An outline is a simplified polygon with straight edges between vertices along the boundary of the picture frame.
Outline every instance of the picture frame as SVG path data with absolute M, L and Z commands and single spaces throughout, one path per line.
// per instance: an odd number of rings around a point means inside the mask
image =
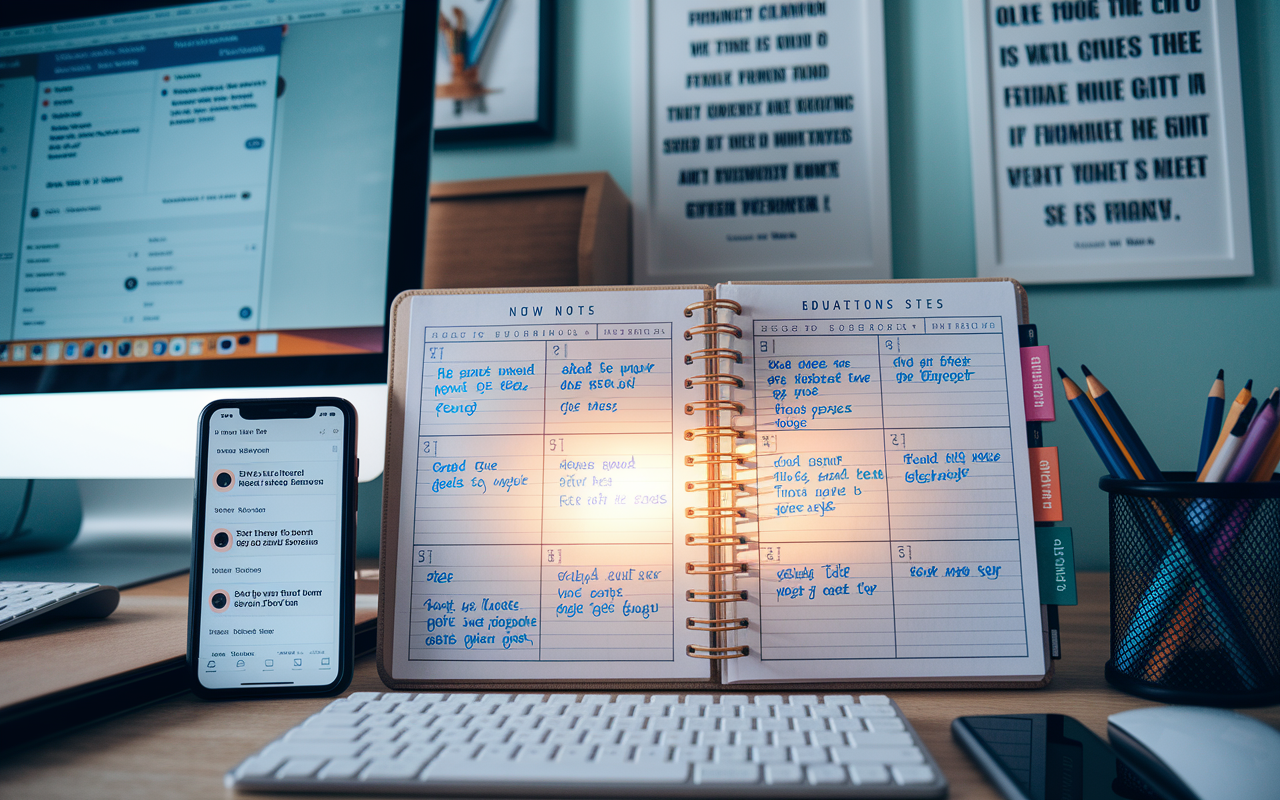
M 632 208 L 633 277 L 636 283 L 716 282 L 730 280 L 811 280 L 886 279 L 892 276 L 884 16 L 883 0 L 865 0 L 711 8 L 694 0 L 631 0 L 632 58 Z M 688 142 L 688 149 L 663 149 L 670 139 Z
M 436 73 L 436 96 L 434 140 L 436 147 L 449 147 L 496 140 L 548 140 L 555 137 L 555 0 L 443 0 L 441 10 Z
M 1010 5 L 988 0 L 965 0 L 966 53 L 977 275 L 1006 276 L 1031 284 L 1244 277 L 1254 273 L 1235 8 L 1235 0 L 1187 0 L 1141 4 L 1073 3 Z

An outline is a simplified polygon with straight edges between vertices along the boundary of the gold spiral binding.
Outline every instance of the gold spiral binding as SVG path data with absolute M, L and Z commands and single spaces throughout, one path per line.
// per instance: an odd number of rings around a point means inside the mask
M 692 401 L 685 404 L 685 415 L 691 415 L 698 411 L 710 412 L 729 411 L 735 411 L 740 415 L 745 413 L 745 406 L 740 402 L 724 399 L 716 399 L 718 400 L 700 401 Z
M 742 311 L 741 305 L 735 301 L 717 298 L 716 299 L 700 301 L 686 306 L 683 316 L 692 317 L 694 312 L 698 310 L 706 310 L 713 311 L 717 309 L 722 309 L 729 310 L 736 314 L 741 315 Z
M 686 518 L 725 519 L 744 517 L 744 510 L 735 506 L 694 506 L 685 508 Z
M 736 363 L 742 363 L 743 359 L 741 351 L 730 348 L 705 348 L 693 351 L 683 357 L 686 365 L 692 365 L 695 359 L 704 360 L 721 359 L 732 360 Z
M 740 630 L 748 627 L 749 619 L 744 617 L 719 619 L 687 617 L 685 621 L 685 627 L 689 630 L 708 632 L 723 632 Z
M 684 388 L 689 389 L 699 385 L 708 386 L 722 385 L 725 386 L 733 386 L 737 388 L 744 388 L 744 380 L 736 376 L 721 374 L 706 374 L 689 378 L 684 381 Z
M 686 656 L 711 660 L 721 660 L 744 657 L 749 655 L 749 646 L 712 647 L 693 645 L 686 645 Z
M 747 647 L 725 647 L 723 636 L 747 628 L 748 618 L 731 616 L 727 604 L 747 599 L 746 591 L 725 590 L 726 576 L 745 573 L 748 566 L 733 560 L 733 548 L 746 544 L 746 537 L 735 532 L 733 521 L 744 514 L 733 502 L 734 496 L 746 486 L 736 479 L 735 470 L 745 459 L 734 451 L 745 433 L 726 424 L 725 414 L 745 414 L 745 404 L 719 396 L 725 388 L 743 389 L 746 381 L 732 374 L 732 365 L 743 363 L 742 351 L 722 344 L 724 336 L 742 339 L 743 329 L 723 320 L 720 312 L 742 314 L 742 307 L 735 301 L 712 299 L 690 304 L 683 313 L 690 318 L 701 311 L 702 321 L 683 332 L 687 342 L 703 336 L 704 346 L 685 355 L 684 364 L 691 366 L 701 360 L 705 371 L 684 381 L 685 389 L 703 388 L 704 398 L 685 404 L 685 415 L 705 414 L 705 424 L 684 430 L 685 441 L 703 440 L 704 452 L 684 456 L 686 466 L 706 465 L 706 480 L 687 481 L 685 491 L 705 493 L 704 504 L 686 507 L 686 518 L 706 520 L 707 533 L 685 535 L 685 545 L 708 547 L 709 561 L 685 563 L 686 574 L 706 576 L 707 590 L 688 590 L 686 600 L 710 604 L 708 617 L 686 617 L 686 629 L 710 635 L 709 645 L 689 645 L 685 651 L 691 657 L 719 660 L 746 656 Z
M 747 564 L 743 562 L 686 562 L 686 574 L 697 575 L 720 575 L 743 574 L 747 573 Z
M 686 590 L 686 601 L 714 604 L 730 603 L 748 600 L 748 594 L 746 590 L 733 590 L 718 590 L 708 591 Z
M 720 546 L 737 545 L 743 545 L 747 544 L 746 537 L 738 534 L 712 534 L 686 534 L 685 539 L 685 543 L 690 546 L 703 545 L 716 547 Z
M 685 456 L 684 460 L 685 466 L 694 466 L 698 464 L 714 464 L 721 465 L 740 464 L 745 460 L 742 456 L 731 453 L 699 453 Z
M 692 326 L 684 332 L 684 337 L 686 341 L 691 341 L 695 335 L 713 335 L 718 334 L 729 335 L 739 339 L 742 339 L 742 329 L 735 325 L 729 323 L 715 322 Z
M 745 491 L 746 487 L 745 483 L 734 480 L 708 480 L 690 481 L 686 482 L 685 487 L 686 492 L 709 491 Z
M 691 441 L 696 438 L 725 438 L 732 437 L 738 439 L 745 438 L 745 434 L 741 431 L 730 426 L 701 426 L 687 429 L 684 432 L 684 437 L 686 441 Z

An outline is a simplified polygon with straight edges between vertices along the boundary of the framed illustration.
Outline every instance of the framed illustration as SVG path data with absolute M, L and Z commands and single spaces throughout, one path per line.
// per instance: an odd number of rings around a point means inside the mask
M 435 143 L 447 145 L 506 138 L 549 139 L 554 137 L 554 60 L 555 0 L 441 0 L 436 72 Z
M 700 0 L 632 0 L 632 125 L 633 270 L 635 283 L 778 279 L 870 279 L 891 277 L 891 241 L 885 85 L 884 26 L 882 0 L 848 0 L 711 7 Z
M 979 276 L 1008 276 L 1028 284 L 1204 278 L 1253 275 L 1253 264 L 1234 0 L 1176 0 L 1003 4 L 988 0 L 965 0 L 969 107 L 977 265 Z

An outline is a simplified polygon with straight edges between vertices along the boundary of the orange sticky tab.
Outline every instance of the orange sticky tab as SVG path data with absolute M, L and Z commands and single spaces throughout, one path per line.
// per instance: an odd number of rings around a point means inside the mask
M 1058 455 L 1057 447 L 1029 448 L 1032 478 L 1033 516 L 1035 522 L 1058 522 L 1063 520 Z

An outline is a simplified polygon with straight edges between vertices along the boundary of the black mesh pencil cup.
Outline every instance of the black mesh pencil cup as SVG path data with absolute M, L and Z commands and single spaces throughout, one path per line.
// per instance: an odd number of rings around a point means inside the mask
M 1167 473 L 1168 483 L 1101 478 L 1100 487 L 1109 493 L 1111 620 L 1111 659 L 1106 666 L 1106 680 L 1123 691 L 1162 702 L 1239 707 L 1280 703 L 1280 481 L 1257 483 L 1196 483 L 1194 473 Z

